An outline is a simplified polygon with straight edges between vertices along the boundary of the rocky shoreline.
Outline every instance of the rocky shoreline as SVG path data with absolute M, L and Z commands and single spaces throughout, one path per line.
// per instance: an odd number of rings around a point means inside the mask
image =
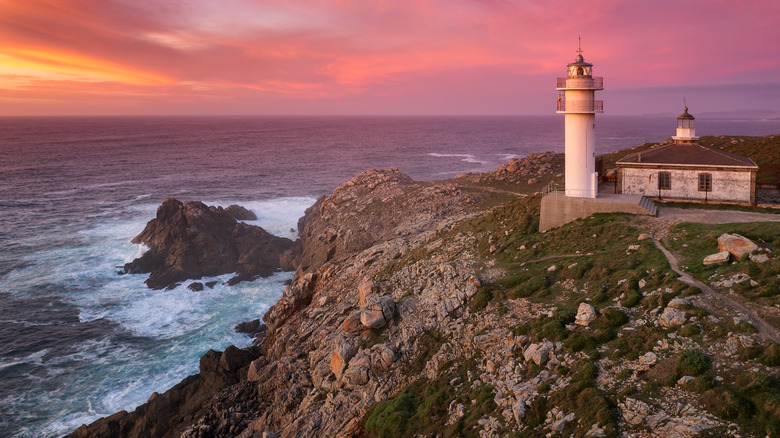
M 76 429 L 69 437 L 161 437 L 478 436 L 483 437 L 514 436 L 692 436 L 703 433 L 756 436 L 761 427 L 771 436 L 771 420 L 780 414 L 780 404 L 770 401 L 760 413 L 770 422 L 746 424 L 741 410 L 721 412 L 713 399 L 736 393 L 717 380 L 746 368 L 776 385 L 780 350 L 730 315 L 677 281 L 649 239 L 636 240 L 643 230 L 626 217 L 585 219 L 542 236 L 538 232 L 539 196 L 521 196 L 551 182 L 559 172 L 559 154 L 548 153 L 511 162 L 491 174 L 463 175 L 448 181 L 419 183 L 393 168 L 365 171 L 317 201 L 298 222 L 299 242 L 274 242 L 262 251 L 278 264 L 263 259 L 261 266 L 297 270 L 281 299 L 258 321 L 241 328 L 257 336 L 251 347 L 208 352 L 200 359 L 200 372 L 130 412 L 121 412 Z M 205 217 L 188 211 L 220 213 L 217 208 L 166 200 L 156 220 L 170 224 Z M 142 239 L 162 260 L 167 234 L 151 221 Z M 148 284 L 164 288 L 181 280 L 182 268 L 165 261 L 167 271 Z M 226 239 L 241 242 L 249 232 L 225 219 Z M 264 275 L 239 255 L 233 272 Z M 683 367 L 689 351 L 709 368 Z M 757 288 L 774 286 L 756 275 Z M 761 242 L 772 253 L 780 241 Z M 197 250 L 209 255 L 208 238 Z M 141 263 L 133 262 L 127 272 L 139 272 Z

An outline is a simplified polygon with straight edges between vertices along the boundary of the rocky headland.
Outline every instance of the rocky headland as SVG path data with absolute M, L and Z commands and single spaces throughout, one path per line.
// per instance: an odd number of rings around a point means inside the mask
M 299 242 L 271 253 L 274 261 L 286 255 L 297 272 L 280 300 L 259 320 L 241 328 L 257 336 L 251 348 L 210 351 L 201 358 L 200 371 L 131 412 L 121 412 L 76 429 L 70 436 L 238 437 L 545 436 L 778 436 L 780 432 L 780 347 L 750 323 L 750 318 L 712 295 L 680 281 L 655 241 L 677 254 L 681 268 L 777 326 L 780 284 L 780 225 L 774 223 L 702 225 L 612 214 L 582 219 L 542 234 L 538 232 L 540 195 L 533 193 L 560 176 L 560 154 L 514 160 L 491 174 L 470 174 L 439 182 L 415 182 L 396 169 L 375 169 L 363 172 L 317 201 L 298 222 Z M 146 237 L 138 240 L 153 248 L 165 248 L 162 223 L 185 224 L 203 207 L 166 199 Z M 747 256 L 721 264 L 703 265 L 702 258 L 718 251 L 718 235 L 737 232 L 754 242 L 760 263 Z M 153 283 L 162 287 L 179 280 L 177 267 Z M 244 237 L 232 233 L 240 224 L 223 220 L 237 246 Z
M 257 219 L 254 213 L 240 206 L 233 205 L 226 208 L 209 206 L 197 201 L 182 202 L 169 197 L 158 207 L 156 218 L 150 220 L 144 230 L 132 240 L 133 243 L 146 245 L 149 249 L 140 257 L 125 265 L 123 272 L 128 274 L 151 273 L 146 283 L 152 289 L 170 288 L 185 280 L 231 273 L 237 274 L 230 282 L 254 279 L 259 276 L 267 276 L 278 270 L 294 270 L 299 244 L 288 239 L 275 236 L 256 226 L 236 221 Z

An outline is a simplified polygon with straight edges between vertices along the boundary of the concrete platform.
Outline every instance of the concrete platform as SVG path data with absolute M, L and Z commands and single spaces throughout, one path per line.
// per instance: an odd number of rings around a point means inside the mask
M 609 213 L 618 212 L 645 215 L 657 215 L 657 208 L 651 200 L 641 195 L 617 194 L 599 194 L 596 199 L 571 197 L 567 196 L 561 191 L 550 193 L 543 198 L 541 202 L 540 233 L 559 226 L 577 219 L 588 217 L 595 213 Z

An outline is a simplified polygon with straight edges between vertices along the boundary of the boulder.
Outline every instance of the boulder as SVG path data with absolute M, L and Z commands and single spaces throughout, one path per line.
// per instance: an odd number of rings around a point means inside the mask
M 542 366 L 548 361 L 550 354 L 553 351 L 554 345 L 550 342 L 546 340 L 539 343 L 534 344 L 530 344 L 526 349 L 523 354 L 526 361 L 532 361 L 538 365 Z
M 246 209 L 245 207 L 233 204 L 225 208 L 225 212 L 231 216 L 235 219 L 240 221 L 245 220 L 257 220 L 256 214 L 250 210 Z
M 578 308 L 578 311 L 575 320 L 575 324 L 583 326 L 588 326 L 590 322 L 594 321 L 597 317 L 596 312 L 592 305 L 585 303 L 581 303 Z
M 261 322 L 258 318 L 254 320 L 240 323 L 235 326 L 234 330 L 238 333 L 244 333 L 252 335 L 260 331 Z
M 743 255 L 748 254 L 758 249 L 758 246 L 749 239 L 738 234 L 733 234 L 723 233 L 718 239 L 718 251 L 729 251 L 737 260 L 741 259 Z
M 363 329 L 364 327 L 361 320 L 362 311 L 358 311 L 353 313 L 346 318 L 342 324 L 342 328 L 348 333 L 354 333 L 359 331 Z
M 722 251 L 717 253 L 706 256 L 703 260 L 703 265 L 711 265 L 724 264 L 729 262 L 731 255 L 730 251 Z
M 643 355 L 639 357 L 639 360 L 640 364 L 647 365 L 652 365 L 656 363 L 657 361 L 657 355 L 652 352 L 648 352 Z
M 259 381 L 263 378 L 264 374 L 263 372 L 266 365 L 268 365 L 268 361 L 264 357 L 260 357 L 250 363 L 247 374 L 247 380 L 252 381 Z
M 513 417 L 518 427 L 522 427 L 522 421 L 527 409 L 526 403 L 524 399 L 520 399 L 512 405 L 512 411 Z
M 669 307 L 680 310 L 684 310 L 690 308 L 692 305 L 690 301 L 686 299 L 677 297 L 675 297 L 668 303 L 668 307 Z
M 174 285 L 181 281 L 236 272 L 238 280 L 251 280 L 258 276 L 268 276 L 279 270 L 292 270 L 298 246 L 291 240 L 271 235 L 260 227 L 239 223 L 221 207 L 210 207 L 198 201 L 181 202 L 173 198 L 168 198 L 158 208 L 156 218 L 148 222 L 144 230 L 132 240 L 133 243 L 146 245 L 150 250 L 124 266 L 125 273 L 151 273 L 146 283 L 150 288 L 161 289 Z
M 752 262 L 762 264 L 762 263 L 766 263 L 769 259 L 768 255 L 764 254 L 750 254 L 749 258 Z
M 258 356 L 245 349 L 240 349 L 231 344 L 224 351 L 220 359 L 220 365 L 225 371 L 234 372 L 247 365 Z
M 383 327 L 392 321 L 395 310 L 395 303 L 393 299 L 389 297 L 372 297 L 367 301 L 365 310 L 362 311 L 360 317 L 361 322 L 365 327 L 374 329 Z
M 666 327 L 670 327 L 679 326 L 685 323 L 686 319 L 686 315 L 685 312 L 671 307 L 666 307 L 659 318 L 659 322 L 662 326 Z
M 343 374 L 343 382 L 348 386 L 361 386 L 366 384 L 369 380 L 369 371 L 367 368 L 359 366 L 350 366 Z
M 189 283 L 188 288 L 192 291 L 197 292 L 202 291 L 204 290 L 204 286 L 203 283 L 199 282 L 194 282 L 190 284 Z
M 350 360 L 354 356 L 357 351 L 357 346 L 350 340 L 343 338 L 339 338 L 334 341 L 334 352 L 331 357 L 330 366 L 331 373 L 332 371 L 337 379 L 341 377 L 344 371 L 345 371 Z
M 358 287 L 359 303 L 359 308 L 365 308 L 366 306 L 367 300 L 370 296 L 376 285 L 371 279 L 367 278 L 366 280 L 361 283 Z

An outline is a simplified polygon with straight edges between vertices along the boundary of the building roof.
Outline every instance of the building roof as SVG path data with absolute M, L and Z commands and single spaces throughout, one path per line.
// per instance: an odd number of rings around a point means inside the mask
M 679 118 L 676 119 L 688 119 L 692 120 L 695 118 L 690 114 L 688 112 L 688 108 L 686 105 L 684 108 L 684 113 L 677 117 Z
M 758 169 L 757 165 L 749 158 L 695 143 L 673 143 L 666 145 L 662 145 L 656 148 L 628 155 L 617 161 L 617 165 L 625 164 L 640 165 L 665 165 L 710 166 L 723 166 L 752 167 Z

